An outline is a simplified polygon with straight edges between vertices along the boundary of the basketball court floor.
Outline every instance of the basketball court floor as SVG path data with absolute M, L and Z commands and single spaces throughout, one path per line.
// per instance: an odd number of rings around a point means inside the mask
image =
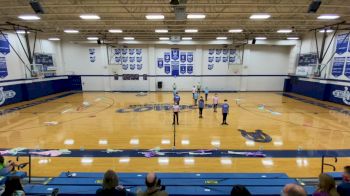
M 218 93 L 221 104 L 225 98 L 231 106 L 227 125 L 221 125 L 221 109 L 214 113 L 211 105 L 213 93 L 209 95 L 202 119 L 198 118 L 198 109 L 193 106 L 192 92 L 180 92 L 181 99 L 180 104 L 182 109 L 179 116 L 179 125 L 172 126 L 172 112 L 170 108 L 173 98 L 172 92 L 151 93 L 140 96 L 136 93 L 90 92 L 66 92 L 26 102 L 0 107 L 0 140 L 2 149 L 25 148 L 32 151 L 50 149 L 62 153 L 61 157 L 32 157 L 32 176 L 53 176 L 65 171 L 101 172 L 110 168 L 120 172 L 146 172 L 150 171 L 163 172 L 285 172 L 292 177 L 315 177 L 321 172 L 321 155 L 330 156 L 325 161 L 334 164 L 334 159 L 330 157 L 337 152 L 338 156 L 337 168 L 340 169 L 349 162 L 350 146 L 350 107 L 320 101 L 294 94 L 286 94 L 274 92 L 254 92 Z M 20 161 L 28 161 L 26 157 L 19 157 Z M 332 169 L 325 167 L 326 172 Z

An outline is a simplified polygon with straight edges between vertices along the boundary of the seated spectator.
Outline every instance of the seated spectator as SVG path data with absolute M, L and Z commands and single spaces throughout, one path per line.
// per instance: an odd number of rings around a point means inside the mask
M 285 185 L 282 191 L 282 196 L 307 196 L 307 194 L 303 187 L 299 185 L 295 184 L 288 184 L 286 185 Z
M 4 157 L 1 154 L 0 156 L 0 176 L 4 176 L 11 172 L 12 171 L 14 171 L 15 167 L 16 166 L 14 162 L 10 161 L 6 164 L 5 161 Z
M 337 191 L 338 192 L 340 196 L 349 196 L 350 194 L 350 166 L 346 166 L 345 168 L 344 166 L 343 181 L 339 186 L 338 184 Z
M 125 196 L 127 195 L 127 191 L 121 186 L 119 185 L 119 181 L 118 177 L 114 171 L 112 170 L 108 170 L 104 175 L 103 183 L 101 188 L 96 191 L 96 195 L 101 196 Z
M 318 188 L 313 194 L 313 196 L 339 196 L 339 195 L 336 190 L 336 185 L 335 181 L 332 177 L 324 173 L 319 175 L 319 181 Z
M 165 191 L 161 190 L 164 188 L 161 185 L 160 180 L 156 177 L 155 173 L 149 173 L 146 178 L 146 182 L 147 190 L 144 192 L 140 192 L 136 195 L 141 196 L 168 196 L 168 195 Z
M 24 196 L 25 194 L 23 190 L 22 183 L 21 185 L 20 178 L 17 176 L 12 176 L 8 178 L 5 183 L 5 190 L 1 196 Z
M 245 186 L 241 185 L 234 185 L 231 191 L 231 196 L 251 196 L 250 192 L 247 190 Z

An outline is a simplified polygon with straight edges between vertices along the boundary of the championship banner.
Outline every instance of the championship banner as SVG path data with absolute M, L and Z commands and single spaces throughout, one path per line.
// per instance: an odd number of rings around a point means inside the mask
M 137 50 L 136 48 L 136 53 L 137 55 L 141 55 L 142 53 L 142 49 L 138 48 Z
M 186 64 L 180 64 L 180 72 L 181 74 L 185 74 L 186 72 Z
M 187 72 L 188 74 L 192 74 L 193 72 L 193 64 L 187 64 Z
M 137 70 L 141 70 L 142 68 L 142 64 L 137 64 L 136 67 L 137 65 Z
M 90 58 L 90 62 L 92 62 L 92 63 L 96 61 L 95 48 L 90 48 L 89 50 Z
M 169 63 L 170 61 L 170 53 L 169 52 L 165 52 L 164 55 L 164 62 Z
M 131 48 L 129 50 L 129 55 L 134 55 L 135 51 L 135 49 Z
M 122 57 L 122 61 L 125 63 L 126 62 L 128 62 L 128 57 Z
M 221 56 L 218 56 L 215 58 L 217 63 L 221 61 Z
M 214 61 L 214 57 L 213 56 L 209 56 L 211 57 L 208 57 L 208 62 L 211 63 Z
M 346 35 L 348 34 L 341 34 L 337 36 L 336 43 L 336 53 L 340 55 L 346 52 L 348 48 L 349 40 L 349 36 Z
M 138 56 L 137 58 L 136 56 L 136 59 L 138 63 L 142 62 L 142 56 Z
M 216 49 L 216 55 L 220 55 L 222 51 L 222 49 Z
M 230 56 L 229 59 L 229 63 L 235 63 L 235 56 Z
M 230 55 L 235 55 L 236 53 L 236 49 L 230 49 L 229 52 Z
M 188 52 L 187 55 L 187 62 L 192 63 L 193 61 L 193 52 Z
M 130 70 L 134 70 L 136 67 L 136 65 L 134 64 L 130 64 Z
M 127 48 L 123 48 L 122 51 L 122 55 L 126 55 L 128 51 L 128 49 Z
M 350 57 L 347 57 L 346 62 L 344 74 L 347 78 L 350 78 Z
M 117 56 L 114 58 L 116 63 L 120 63 L 121 61 L 121 57 Z
M 115 49 L 114 50 L 114 54 L 116 55 L 120 55 L 121 53 L 121 49 L 117 48 Z
M 186 61 L 186 52 L 181 52 L 180 55 L 180 61 L 183 63 L 187 62 Z
M 227 62 L 228 61 L 228 57 L 227 56 L 223 56 L 222 58 L 222 62 Z
M 170 64 L 165 64 L 164 66 L 164 70 L 166 74 L 170 74 Z
M 179 58 L 179 49 L 177 48 L 172 48 L 171 51 L 171 59 L 174 60 L 178 60 Z
M 6 61 L 6 57 L 4 56 L 0 56 L 0 78 L 2 79 L 6 77 L 7 75 L 8 77 L 8 73 Z
M 222 55 L 227 55 L 228 53 L 228 49 L 223 49 L 222 53 L 224 54 Z
M 214 54 L 214 49 L 209 49 L 209 53 L 208 51 L 209 55 L 210 55 Z
M 158 68 L 163 68 L 163 58 L 158 58 L 157 63 Z
M 208 64 L 208 70 L 212 70 L 214 66 L 214 64 Z
M 173 76 L 179 76 L 179 62 L 177 61 L 171 61 L 172 75 Z
M 134 61 L 135 63 L 135 57 L 129 57 L 129 61 L 133 63 Z
M 334 77 L 338 77 L 342 75 L 343 73 L 344 66 L 345 62 L 345 57 L 334 57 L 333 65 L 332 70 L 332 74 Z
M 6 54 L 10 53 L 10 48 L 8 40 L 8 35 L 6 34 L 1 34 L 0 37 L 0 53 L 4 55 L 8 55 Z
M 123 70 L 127 70 L 128 68 L 128 64 L 122 64 L 122 68 Z

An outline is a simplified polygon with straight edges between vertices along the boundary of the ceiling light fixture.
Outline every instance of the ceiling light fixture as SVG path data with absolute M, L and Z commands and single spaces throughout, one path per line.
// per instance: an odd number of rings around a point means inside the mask
M 170 39 L 169 37 L 160 37 L 159 40 L 164 41 L 166 41 Z
M 60 39 L 61 38 L 53 37 L 52 38 L 48 38 L 49 41 L 59 41 Z
M 254 39 L 259 40 L 266 40 L 268 38 L 264 37 L 257 37 Z
M 41 18 L 39 16 L 35 15 L 21 15 L 17 17 L 23 20 L 40 20 Z
M 318 19 L 323 20 L 334 20 L 340 18 L 340 16 L 335 14 L 323 14 L 325 15 L 321 15 L 317 17 Z
M 227 31 L 230 33 L 239 33 L 243 32 L 243 29 L 231 29 Z
M 66 33 L 79 33 L 79 31 L 77 30 L 71 29 L 67 29 L 63 31 Z
M 206 18 L 206 15 L 202 14 L 188 14 L 187 17 L 187 19 L 202 19 Z
M 227 37 L 218 37 L 215 39 L 220 40 L 227 40 Z
M 281 29 L 276 32 L 278 33 L 290 33 L 294 30 L 288 29 Z
M 83 14 L 79 16 L 81 17 L 80 18 L 84 20 L 97 20 L 101 18 L 97 15 L 93 14 Z
M 288 40 L 299 40 L 299 37 L 287 37 Z
M 254 14 L 250 16 L 250 19 L 262 19 L 260 20 L 264 19 L 267 19 L 271 17 L 271 15 L 267 14 Z
M 111 29 L 107 31 L 110 33 L 120 33 L 124 32 L 120 29 Z
M 168 30 L 166 29 L 156 29 L 155 32 L 158 33 L 168 33 Z
M 197 33 L 198 31 L 198 29 L 185 29 L 185 32 L 188 33 Z
M 160 14 L 151 14 L 144 16 L 147 18 L 145 19 L 152 20 L 161 20 L 165 18 L 164 15 Z
M 182 37 L 182 40 L 187 41 L 185 40 L 189 41 L 187 40 L 192 40 L 192 37 Z

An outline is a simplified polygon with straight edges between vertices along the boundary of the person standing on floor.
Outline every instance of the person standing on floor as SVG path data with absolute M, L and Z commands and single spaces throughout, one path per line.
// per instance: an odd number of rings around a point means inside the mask
M 208 96 L 209 92 L 208 87 L 205 87 L 204 94 L 205 92 L 205 101 L 209 100 L 208 99 Z
M 173 91 L 174 97 L 177 92 L 177 88 L 176 83 L 173 83 L 172 87 L 173 89 Z
M 197 87 L 197 91 L 198 95 L 200 95 L 201 87 L 200 81 L 199 83 L 198 81 Z
M 193 85 L 192 90 L 193 97 L 194 99 L 194 95 L 196 92 L 196 87 L 197 86 Z
M 198 102 L 199 110 L 199 118 L 203 118 L 202 114 L 203 112 L 204 106 L 205 108 L 205 103 L 202 96 L 201 96 Z
M 178 114 L 179 116 L 180 107 L 176 102 L 173 106 L 173 123 L 171 124 L 175 125 L 175 119 L 177 123 L 178 126 L 179 124 L 179 118 Z
M 214 112 L 217 112 L 217 108 L 219 100 L 219 98 L 215 92 L 215 94 L 213 98 L 213 104 Z
M 194 103 L 195 106 L 197 106 L 198 94 L 196 91 L 193 95 Z
M 229 113 L 229 104 L 228 104 L 226 99 L 225 99 L 223 104 L 222 106 L 222 110 L 223 120 L 222 125 L 228 125 L 226 121 L 228 113 Z
M 177 103 L 175 104 L 180 105 L 180 99 L 181 99 L 179 95 L 178 96 L 178 92 L 176 92 L 174 96 L 174 103 Z

